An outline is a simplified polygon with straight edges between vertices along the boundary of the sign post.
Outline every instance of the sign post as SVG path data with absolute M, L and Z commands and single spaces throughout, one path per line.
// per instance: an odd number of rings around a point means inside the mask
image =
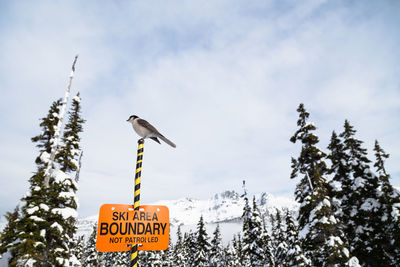
M 129 267 L 138 267 L 138 250 L 166 250 L 169 245 L 169 211 L 166 206 L 154 205 L 144 205 L 140 206 L 140 197 L 141 175 L 144 146 L 144 139 L 139 139 L 138 144 L 136 168 L 134 187 L 134 201 L 133 205 L 121 204 L 105 204 L 101 206 L 99 214 L 96 247 L 99 252 L 126 251 L 130 251 Z
M 141 175 L 142 165 L 144 149 L 144 139 L 139 139 L 138 142 L 137 161 L 136 166 L 136 170 L 134 186 L 134 209 L 138 209 L 139 208 L 140 200 L 140 195 Z M 134 244 L 132 247 L 130 255 L 130 267 L 138 267 L 138 245 Z

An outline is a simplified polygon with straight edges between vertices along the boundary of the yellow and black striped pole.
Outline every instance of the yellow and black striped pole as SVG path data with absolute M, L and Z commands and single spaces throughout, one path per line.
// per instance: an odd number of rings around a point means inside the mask
M 139 139 L 138 142 L 137 161 L 136 166 L 136 170 L 134 186 L 134 208 L 135 210 L 139 209 L 140 201 L 140 194 L 141 176 L 142 164 L 144 148 L 144 139 Z M 130 267 L 137 267 L 139 266 L 138 261 L 138 248 L 137 244 L 134 244 L 131 250 Z

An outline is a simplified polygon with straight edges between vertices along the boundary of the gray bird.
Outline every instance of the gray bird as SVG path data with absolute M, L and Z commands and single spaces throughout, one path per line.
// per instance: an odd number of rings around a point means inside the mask
M 155 141 L 160 144 L 161 144 L 159 140 L 157 139 L 159 138 L 171 146 L 175 148 L 176 146 L 174 143 L 169 140 L 164 136 L 153 126 L 148 122 L 146 120 L 142 119 L 135 115 L 131 115 L 127 121 L 131 123 L 133 127 L 133 128 L 138 135 L 144 139 L 149 138 Z

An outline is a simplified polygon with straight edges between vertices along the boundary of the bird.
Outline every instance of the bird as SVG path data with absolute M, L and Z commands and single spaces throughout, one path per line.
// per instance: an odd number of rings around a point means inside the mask
M 127 121 L 131 123 L 135 131 L 142 139 L 149 138 L 160 144 L 161 144 L 159 140 L 157 139 L 159 138 L 169 145 L 175 148 L 177 146 L 176 145 L 164 136 L 153 126 L 148 122 L 146 120 L 142 119 L 135 115 L 131 115 Z

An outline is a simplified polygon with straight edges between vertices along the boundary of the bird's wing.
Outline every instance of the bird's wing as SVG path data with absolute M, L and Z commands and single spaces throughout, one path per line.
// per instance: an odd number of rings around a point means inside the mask
M 171 146 L 175 148 L 176 146 L 176 145 L 160 133 L 159 133 L 157 129 L 145 120 L 141 119 L 137 119 L 139 120 L 137 121 L 139 125 L 148 129 L 152 132 L 158 135 L 158 137 Z M 160 143 L 158 139 L 155 137 L 149 137 L 152 139 L 159 143 Z
M 137 121 L 139 125 L 143 126 L 144 127 L 157 134 L 160 134 L 157 129 L 148 122 L 147 121 L 142 119 L 138 119 Z

